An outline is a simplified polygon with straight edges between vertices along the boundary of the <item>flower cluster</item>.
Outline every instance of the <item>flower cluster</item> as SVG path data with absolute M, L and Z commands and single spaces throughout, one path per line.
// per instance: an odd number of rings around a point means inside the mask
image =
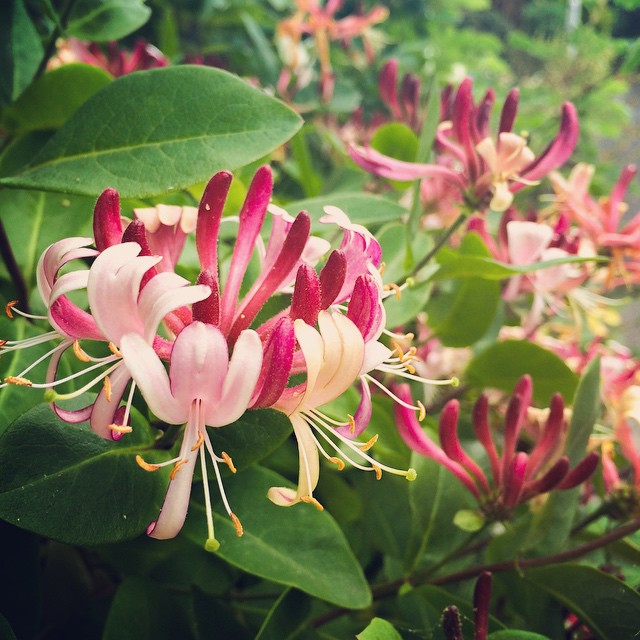
M 561 455 L 566 432 L 563 398 L 558 394 L 553 395 L 544 426 L 528 452 L 517 449 L 532 397 L 532 384 L 529 376 L 524 376 L 517 385 L 509 401 L 504 420 L 503 443 L 500 452 L 489 427 L 489 406 L 487 396 L 481 394 L 475 405 L 472 419 L 475 436 L 485 450 L 491 473 L 489 479 L 480 465 L 463 449 L 457 434 L 459 404 L 457 400 L 448 401 L 441 414 L 439 424 L 440 447 L 433 442 L 412 415 L 399 406 L 395 408 L 396 421 L 401 435 L 409 447 L 421 454 L 430 457 L 450 471 L 475 497 L 483 517 L 490 521 L 508 520 L 517 506 L 551 490 L 565 490 L 578 486 L 594 472 L 600 457 L 595 453 L 590 453 L 571 469 L 568 457 Z M 410 397 L 409 385 L 399 385 L 398 394 L 405 399 Z
M 310 235 L 311 219 L 304 210 L 294 217 L 270 203 L 273 176 L 266 165 L 256 172 L 237 220 L 238 231 L 225 278 L 221 274 L 218 246 L 221 223 L 233 220 L 221 217 L 232 178 L 229 172 L 216 173 L 206 186 L 198 208 L 161 205 L 135 210 L 133 221 L 121 217 L 118 193 L 108 188 L 97 201 L 94 213 L 94 238 L 69 238 L 55 243 L 44 252 L 38 266 L 38 286 L 52 331 L 29 341 L 3 342 L 4 351 L 26 348 L 50 340 L 56 346 L 19 374 L 5 378 L 5 383 L 45 389 L 45 396 L 59 417 L 69 422 L 88 421 L 101 437 L 118 439 L 131 431 L 130 414 L 134 391 L 138 388 L 152 412 L 165 423 L 186 426 L 178 455 L 163 463 L 151 463 L 138 456 L 138 464 L 148 472 L 172 465 L 169 488 L 159 517 L 147 530 L 155 538 L 175 537 L 185 520 L 195 465 L 200 454 L 206 500 L 209 548 L 215 547 L 205 454 L 209 454 L 227 512 L 241 535 L 242 526 L 226 500 L 218 464 L 235 468 L 227 452 L 215 453 L 206 428 L 232 424 L 248 409 L 271 407 L 288 415 L 298 442 L 300 467 L 298 488 L 272 487 L 267 497 L 282 507 L 305 501 L 323 508 L 313 495 L 319 476 L 319 453 L 342 469 L 346 462 L 381 477 L 383 470 L 412 479 L 416 473 L 388 467 L 366 453 L 376 439 L 365 443 L 356 441 L 372 417 L 370 382 L 394 396 L 373 373 L 400 375 L 420 381 L 411 364 L 414 352 L 393 351 L 379 340 L 385 330 L 384 298 L 387 294 L 378 270 L 382 256 L 378 242 L 363 226 L 352 224 L 342 210 L 328 206 L 319 222 L 343 232 L 340 246 L 331 252 L 328 241 Z M 363 396 L 354 416 L 340 423 L 318 409 L 344 393 L 358 379 Z M 190 283 L 174 271 L 186 239 L 193 231 L 200 270 L 196 283 Z M 79 373 L 59 378 L 60 358 L 69 350 L 86 365 Z M 63 402 L 79 395 L 101 384 L 96 399 L 83 409 L 66 409 Z M 271 296 L 283 296 L 289 304 L 269 318 L 259 314 Z M 45 382 L 30 381 L 28 373 L 47 357 L 49 364 Z M 91 373 L 91 381 L 68 393 L 58 392 L 59 386 Z M 253 259 L 260 261 L 259 275 L 249 284 L 245 275 Z M 88 311 L 71 301 L 69 294 L 86 291 Z M 271 212 L 271 229 L 266 245 L 260 235 L 267 212 Z M 396 398 L 405 411 L 424 413 L 424 406 Z M 100 343 L 108 347 L 108 355 L 93 356 Z M 22 313 L 12 302 L 7 313 Z

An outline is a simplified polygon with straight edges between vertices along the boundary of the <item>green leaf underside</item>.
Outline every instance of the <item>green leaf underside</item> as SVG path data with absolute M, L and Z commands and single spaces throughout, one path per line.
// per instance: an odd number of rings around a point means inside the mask
M 95 41 L 103 41 L 118 40 L 138 29 L 146 23 L 151 15 L 151 9 L 144 4 L 144 0 L 79 0 L 74 5 L 70 17 L 67 33 L 80 39 Z
M 58 419 L 47 405 L 39 405 L 16 420 L 4 433 L 0 439 L 0 517 L 16 525 L 55 539 L 72 544 L 96 544 L 129 538 L 141 534 L 157 515 L 166 486 L 165 474 L 143 472 L 135 462 L 135 455 L 151 444 L 151 433 L 142 425 L 134 425 L 134 433 L 117 443 L 105 441 L 84 425 L 65 424 Z
M 568 608 L 601 640 L 618 640 L 637 637 L 640 626 L 640 594 L 618 579 L 591 567 L 571 564 L 562 564 L 526 571 L 525 579 L 552 596 Z
M 536 403 L 546 406 L 554 392 L 560 392 L 568 404 L 574 396 L 578 378 L 559 357 L 547 350 L 531 342 L 515 340 L 506 340 L 489 347 L 473 358 L 466 370 L 465 377 L 470 384 L 483 388 L 494 387 L 508 392 L 512 390 L 519 378 L 525 374 L 531 375 L 533 382 L 533 396 Z
M 33 160 L 32 164 L 16 175 L 0 180 L 4 185 L 97 196 L 108 186 L 116 188 L 122 197 L 146 197 L 184 188 L 207 179 L 217 170 L 237 168 L 259 158 L 287 140 L 300 127 L 301 119 L 282 103 L 263 94 L 227 72 L 207 67 L 186 65 L 140 72 L 121 77 L 105 86 L 76 111 Z
M 367 607 L 371 601 L 369 587 L 343 533 L 328 512 L 319 512 L 311 505 L 302 503 L 289 507 L 278 507 L 265 497 L 270 486 L 292 486 L 289 482 L 274 472 L 263 468 L 254 466 L 225 481 L 225 489 L 232 509 L 244 526 L 243 537 L 237 537 L 234 526 L 220 503 L 214 504 L 215 534 L 220 546 L 216 553 L 225 560 L 241 569 L 272 581 L 297 588 L 311 595 L 343 607 L 358 609 Z M 205 510 L 201 499 L 192 499 L 188 517 L 183 530 L 187 537 L 198 545 L 203 545 L 206 539 Z

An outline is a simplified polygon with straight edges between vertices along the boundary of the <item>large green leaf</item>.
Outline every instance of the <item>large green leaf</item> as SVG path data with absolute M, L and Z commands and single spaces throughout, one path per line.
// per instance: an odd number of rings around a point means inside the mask
M 151 9 L 144 4 L 144 0 L 77 0 L 73 5 L 66 30 L 68 34 L 81 39 L 93 41 L 103 41 L 118 40 L 138 29 L 147 22 L 151 14 Z
M 311 595 L 347 608 L 364 608 L 370 604 L 371 596 L 367 583 L 343 533 L 328 513 L 317 511 L 312 505 L 299 504 L 289 508 L 277 507 L 266 498 L 270 486 L 290 486 L 289 482 L 274 472 L 260 467 L 251 467 L 224 482 L 227 495 L 234 512 L 240 519 L 244 528 L 244 535 L 237 538 L 234 526 L 226 514 L 220 501 L 214 505 L 216 537 L 220 544 L 217 554 L 230 563 L 248 572 L 281 584 L 295 587 Z M 199 545 L 204 544 L 206 538 L 205 511 L 201 501 L 193 499 L 183 531 L 189 539 Z
M 68 64 L 53 70 L 43 75 L 28 88 L 13 105 L 4 112 L 3 126 L 13 133 L 23 133 L 28 131 L 58 129 L 87 99 L 112 80 L 110 75 L 98 67 L 82 64 Z
M 527 571 L 525 579 L 558 600 L 580 619 L 599 640 L 614 640 L 631 639 L 637 637 L 640 626 L 640 594 L 622 581 L 591 567 L 572 564 L 559 564 Z
M 25 9 L 23 0 L 6 0 L 0 3 L 0 105 L 12 103 L 26 88 L 30 83 L 35 75 L 44 54 L 40 38 Z
M 467 367 L 465 374 L 467 382 L 481 388 L 493 387 L 507 391 L 511 391 L 521 376 L 528 373 L 532 378 L 534 389 L 534 398 L 537 403 L 546 405 L 553 393 L 560 392 L 566 400 L 572 398 L 577 385 L 577 377 L 558 356 L 538 345 L 524 340 L 507 340 L 492 345 L 474 357 Z
M 269 611 L 257 635 L 254 640 L 288 640 L 297 636 L 301 629 L 307 626 L 306 622 L 310 609 L 310 598 L 296 589 L 285 589 Z
M 227 72 L 203 66 L 182 66 L 157 69 L 123 76 L 104 87 L 83 104 L 45 146 L 28 167 L 11 177 L 3 178 L 0 183 L 11 186 L 98 196 L 108 185 L 117 189 L 122 197 L 144 197 L 181 189 L 209 178 L 216 170 L 236 168 L 259 158 L 287 140 L 300 126 L 300 118 L 285 105 L 253 88 Z
M 402 640 L 402 637 L 399 632 L 395 629 L 391 623 L 381 618 L 374 617 L 363 631 L 356 635 L 357 640 Z
M 61 422 L 46 405 L 39 405 L 12 423 L 0 438 L 0 517 L 16 525 L 46 536 L 73 544 L 96 544 L 129 538 L 141 534 L 157 515 L 166 486 L 164 474 L 143 472 L 135 462 L 135 455 L 153 444 L 153 435 L 140 417 L 134 421 L 134 432 L 118 443 L 105 441 L 84 425 L 72 425 Z

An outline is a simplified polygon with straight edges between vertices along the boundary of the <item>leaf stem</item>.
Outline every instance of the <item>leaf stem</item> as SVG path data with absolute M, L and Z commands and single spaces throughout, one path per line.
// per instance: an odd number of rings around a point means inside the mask
M 425 266 L 426 266 L 467 218 L 467 213 L 463 211 L 456 219 L 447 230 L 443 233 L 434 246 L 413 268 L 411 275 L 414 276 Z
M 16 291 L 16 296 L 20 301 L 21 308 L 25 313 L 30 313 L 29 297 L 27 285 L 23 274 L 17 262 L 4 226 L 2 219 L 0 219 L 0 254 L 12 281 Z

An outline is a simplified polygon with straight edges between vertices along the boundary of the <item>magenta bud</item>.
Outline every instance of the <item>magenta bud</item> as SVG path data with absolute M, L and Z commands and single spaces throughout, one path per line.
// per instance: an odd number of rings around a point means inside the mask
M 208 270 L 204 270 L 198 275 L 197 284 L 207 285 L 211 290 L 211 294 L 203 300 L 193 303 L 192 308 L 193 320 L 213 325 L 218 326 L 220 322 L 220 301 L 218 283 L 214 273 Z
M 518 452 L 515 456 L 504 478 L 503 489 L 503 503 L 506 509 L 510 509 L 518 504 L 522 493 L 525 479 L 528 460 L 527 454 L 523 452 Z
M 451 605 L 446 607 L 442 615 L 441 622 L 443 633 L 446 640 L 464 640 L 460 615 L 458 609 L 455 605 Z
M 397 59 L 392 58 L 384 65 L 380 73 L 378 83 L 380 96 L 383 102 L 391 112 L 394 118 L 399 120 L 403 117 L 399 105 L 397 92 L 398 74 L 399 63 Z
M 148 256 L 152 255 L 146 235 L 146 228 L 141 220 L 134 219 L 127 227 L 122 235 L 122 242 L 135 242 L 140 245 L 141 249 L 140 256 Z M 141 291 L 151 279 L 158 273 L 155 266 L 146 271 L 142 279 L 140 286 Z
M 571 489 L 586 481 L 595 471 L 598 465 L 600 458 L 599 454 L 595 451 L 590 453 L 584 458 L 569 472 L 558 486 L 557 488 L 563 490 Z
M 97 200 L 94 208 L 93 225 L 93 230 L 97 251 L 102 251 L 109 247 L 120 243 L 122 238 L 123 232 L 120 208 L 119 194 L 114 188 L 107 188 L 102 193 Z
M 377 332 L 384 317 L 384 312 L 378 286 L 376 282 L 372 276 L 366 274 L 357 277 L 349 303 L 347 311 L 347 318 L 351 320 L 361 332 L 365 342 L 373 337 Z
M 403 80 L 402 87 L 402 105 L 406 116 L 406 120 L 410 127 L 417 128 L 418 120 L 418 115 L 420 104 L 420 91 L 421 87 L 419 78 L 413 74 L 406 74 Z
M 307 324 L 311 326 L 315 326 L 321 306 L 321 298 L 320 281 L 314 269 L 310 266 L 306 264 L 302 264 L 298 269 L 291 303 L 290 316 L 292 320 L 301 319 Z
M 335 301 L 343 286 L 347 270 L 347 261 L 344 252 L 335 249 L 330 255 L 320 273 L 320 281 L 321 297 L 320 308 L 325 310 Z
M 503 132 L 511 132 L 514 124 L 518 108 L 519 98 L 519 88 L 513 88 L 508 93 L 501 112 L 498 135 Z
M 252 402 L 252 408 L 260 408 L 269 407 L 278 400 L 284 390 L 289 378 L 294 355 L 295 339 L 293 323 L 288 316 L 284 316 L 277 323 L 263 344 L 263 363 L 256 387 L 259 391 L 257 396 Z
M 473 603 L 475 629 L 474 640 L 487 640 L 489 621 L 489 609 L 491 596 L 492 580 L 492 575 L 490 571 L 485 571 L 479 575 L 474 588 Z
M 217 247 L 220 221 L 232 179 L 232 174 L 226 171 L 222 171 L 215 174 L 209 181 L 205 188 L 199 204 L 196 232 L 196 246 L 202 269 L 217 273 Z
M 490 116 L 495 100 L 495 91 L 489 88 L 479 105 L 476 112 L 474 138 L 478 142 L 487 137 L 489 133 Z
M 522 499 L 527 500 L 537 495 L 549 492 L 558 486 L 566 476 L 570 465 L 567 457 L 563 456 L 539 479 L 530 483 L 524 488 Z

